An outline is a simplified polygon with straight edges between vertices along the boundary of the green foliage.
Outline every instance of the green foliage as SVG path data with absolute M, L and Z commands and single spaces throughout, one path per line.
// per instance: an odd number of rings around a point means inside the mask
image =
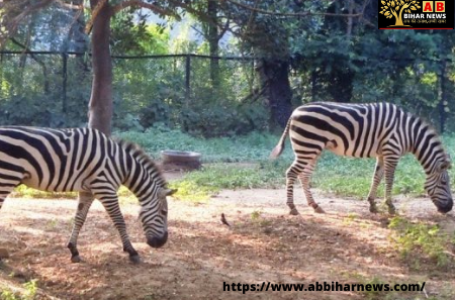
M 192 135 L 209 137 L 230 136 L 243 135 L 258 129 L 266 129 L 268 120 L 268 114 L 264 107 L 249 105 L 234 105 L 230 107 L 214 106 L 193 107 L 190 109 L 182 111 L 181 118 L 182 129 Z
M 412 259 L 415 268 L 418 265 L 420 257 L 428 258 L 434 260 L 438 266 L 443 267 L 453 266 L 454 261 L 448 249 L 449 245 L 455 243 L 455 235 L 449 236 L 448 234 L 441 231 L 438 225 L 432 225 L 421 222 L 414 223 L 400 217 L 393 217 L 388 227 L 396 231 L 396 235 L 392 238 L 399 248 L 403 257 L 407 259 Z
M 115 127 L 121 130 L 140 130 L 149 128 L 161 122 L 169 127 L 178 128 L 193 135 L 210 137 L 221 136 L 230 136 L 238 134 L 245 134 L 255 130 L 262 130 L 267 129 L 268 113 L 260 102 L 252 103 L 243 99 L 253 91 L 254 85 L 250 78 L 252 70 L 248 63 L 237 61 L 219 61 L 219 81 L 215 90 L 209 77 L 210 59 L 191 57 L 190 88 L 186 88 L 185 57 L 165 58 L 142 59 L 132 60 L 116 60 L 114 88 L 117 92 L 114 100 L 116 108 L 114 120 Z
M 168 44 L 170 37 L 170 28 L 164 24 L 147 24 L 147 16 L 143 14 L 135 14 L 133 10 L 123 10 L 115 15 L 111 22 L 112 50 L 113 54 L 128 55 L 139 55 L 162 54 L 166 54 L 168 50 Z M 135 17 L 139 22 L 135 21 Z
M 62 85 L 63 59 L 61 55 L 34 55 L 34 60 L 26 55 L 7 55 L 2 61 L 2 66 L 0 70 L 0 108 L 3 112 L 0 118 L 0 125 L 20 125 L 56 127 L 69 126 L 81 126 L 86 118 L 86 111 L 79 109 L 87 106 L 90 93 L 90 83 L 89 72 L 85 71 L 84 57 L 74 57 L 68 58 L 68 78 L 66 86 L 66 99 L 62 94 Z M 63 111 L 66 105 L 66 112 Z

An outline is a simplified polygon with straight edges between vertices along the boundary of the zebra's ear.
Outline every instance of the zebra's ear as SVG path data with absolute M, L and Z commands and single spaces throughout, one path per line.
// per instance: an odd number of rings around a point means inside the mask
M 441 171 L 449 169 L 451 169 L 451 162 L 448 160 L 447 160 L 443 162 L 439 165 L 439 167 Z

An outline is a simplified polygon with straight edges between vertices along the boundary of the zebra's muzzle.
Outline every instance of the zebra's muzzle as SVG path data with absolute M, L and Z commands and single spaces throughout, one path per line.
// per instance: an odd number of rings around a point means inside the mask
M 453 205 L 453 201 L 448 202 L 446 205 L 440 205 L 436 204 L 438 212 L 443 213 L 447 213 L 452 210 Z
M 155 248 L 159 248 L 163 246 L 167 241 L 168 237 L 168 232 L 166 231 L 163 236 L 159 237 L 155 236 L 150 238 L 147 238 L 147 244 L 152 247 Z

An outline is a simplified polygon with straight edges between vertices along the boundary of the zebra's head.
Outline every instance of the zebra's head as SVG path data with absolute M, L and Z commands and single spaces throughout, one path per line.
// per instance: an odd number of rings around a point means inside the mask
M 143 205 L 140 210 L 139 217 L 142 222 L 147 241 L 147 244 L 154 248 L 158 248 L 162 246 L 166 243 L 168 236 L 167 226 L 168 210 L 167 197 L 173 194 L 178 190 L 173 190 L 162 187 L 158 187 L 157 192 L 153 194 L 153 198 L 147 205 Z
M 443 213 L 447 213 L 452 209 L 453 205 L 453 201 L 451 192 L 450 187 L 450 179 L 448 173 L 448 171 L 451 167 L 450 157 L 447 157 L 442 160 L 436 162 L 436 164 L 433 168 L 432 172 L 428 174 L 425 184 L 425 189 L 433 202 L 437 208 L 439 212 Z

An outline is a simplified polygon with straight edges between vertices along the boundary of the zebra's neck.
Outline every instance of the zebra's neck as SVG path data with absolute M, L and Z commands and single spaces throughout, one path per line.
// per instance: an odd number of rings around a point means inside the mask
M 410 121 L 412 125 L 409 126 L 410 130 L 410 151 L 413 153 L 424 169 L 427 176 L 433 172 L 437 162 L 442 162 L 447 159 L 446 154 L 441 141 L 436 131 L 428 124 L 419 118 L 410 115 Z
M 136 196 L 141 203 L 149 199 L 152 194 L 156 192 L 157 188 L 165 186 L 165 181 L 160 171 L 150 158 L 141 153 L 128 153 L 128 168 L 125 175 L 125 180 L 123 184 Z

